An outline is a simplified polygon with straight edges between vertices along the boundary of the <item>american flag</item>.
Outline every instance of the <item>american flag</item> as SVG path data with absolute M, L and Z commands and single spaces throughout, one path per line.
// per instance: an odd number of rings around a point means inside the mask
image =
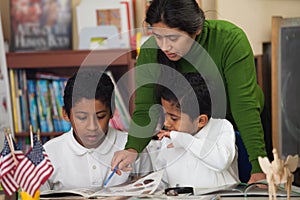
M 33 146 L 26 155 L 25 157 L 17 166 L 15 176 L 14 174 L 15 179 L 22 189 L 22 190 L 26 192 L 33 197 L 36 192 L 40 187 L 51 175 L 53 171 L 53 167 L 41 143 L 37 138 L 37 134 L 33 134 Z
M 6 194 L 10 196 L 11 195 L 18 190 L 19 186 L 19 184 L 15 181 L 14 176 L 16 168 L 16 164 L 14 161 L 12 153 L 7 140 L 5 137 L 4 142 L 4 147 L 2 151 L 1 152 L 0 164 L 1 176 L 1 184 Z M 17 162 L 20 162 L 24 157 L 24 155 L 20 148 L 16 145 L 14 141 L 13 142 L 14 148 L 14 152 Z

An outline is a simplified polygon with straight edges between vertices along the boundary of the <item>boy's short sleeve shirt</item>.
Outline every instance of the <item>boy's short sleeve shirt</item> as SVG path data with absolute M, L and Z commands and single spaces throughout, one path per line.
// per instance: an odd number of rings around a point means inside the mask
M 44 145 L 44 147 L 54 168 L 54 172 L 45 185 L 42 186 L 41 190 L 52 189 L 58 190 L 61 189 L 83 188 L 90 187 L 97 187 L 102 186 L 105 180 L 111 172 L 111 160 L 115 151 L 124 149 L 127 138 L 127 133 L 110 128 L 109 129 L 106 138 L 102 144 L 98 148 L 92 149 L 88 149 L 80 145 L 73 136 L 73 130 L 70 131 L 58 137 L 51 140 Z M 113 176 L 108 185 L 115 185 L 123 183 L 128 179 L 130 173 L 123 171 L 121 176 Z
M 171 131 L 171 138 L 169 142 L 173 143 L 174 148 L 161 148 L 154 163 L 156 170 L 163 168 L 165 168 L 164 181 L 169 183 L 169 187 L 174 187 L 178 184 L 181 186 L 204 187 L 213 187 L 237 183 L 239 182 L 237 164 L 237 156 L 235 144 L 235 134 L 232 125 L 226 119 L 215 119 L 211 118 L 208 124 L 194 136 L 189 134 L 175 131 Z M 217 137 L 213 139 L 213 144 L 209 144 L 210 148 L 205 148 L 205 144 L 209 142 L 210 138 L 207 136 L 215 134 L 211 131 L 213 126 L 213 130 L 218 130 Z M 225 156 L 228 160 L 227 163 L 220 164 L 218 159 Z M 197 143 L 193 140 L 198 139 Z M 219 151 L 221 147 L 223 150 Z M 199 141 L 202 145 L 199 145 Z

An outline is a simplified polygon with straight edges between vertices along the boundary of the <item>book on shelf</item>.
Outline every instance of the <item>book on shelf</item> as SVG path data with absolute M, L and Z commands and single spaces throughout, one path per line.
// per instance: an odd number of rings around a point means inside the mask
M 62 129 L 60 121 L 60 117 L 58 112 L 58 108 L 57 106 L 58 106 L 56 102 L 56 97 L 54 91 L 53 84 L 51 81 L 48 86 L 49 86 L 50 99 L 51 103 L 51 108 L 52 120 L 55 132 L 56 131 L 61 131 Z
M 78 35 L 79 41 L 79 45 L 82 39 L 86 40 L 90 40 L 91 45 L 84 45 L 84 49 L 88 46 L 95 47 L 92 43 L 100 40 L 103 43 L 110 43 L 114 45 L 99 45 L 100 48 L 108 47 L 113 48 L 129 48 L 130 46 L 131 33 L 134 26 L 133 13 L 133 5 L 132 0 L 112 0 L 108 1 L 90 0 L 81 0 L 80 4 L 76 6 L 77 33 L 73 35 Z M 101 33 L 97 41 L 97 36 L 86 34 L 86 33 L 91 31 L 94 26 L 96 28 L 100 26 L 107 26 L 115 26 L 117 30 L 116 34 L 108 34 L 113 31 L 110 29 L 106 30 L 107 34 L 103 34 L 104 28 Z M 113 43 L 113 40 L 118 40 L 118 44 Z M 82 48 L 81 44 L 78 48 Z M 86 35 L 83 38 L 82 34 Z M 85 38 L 87 37 L 93 37 L 91 38 Z M 77 49 L 77 47 L 74 48 Z
M 36 105 L 35 105 L 37 108 L 38 124 L 38 128 L 39 128 L 41 132 L 48 132 L 46 116 L 45 112 L 43 112 L 43 107 L 41 99 L 42 94 L 39 88 L 39 84 L 37 80 L 35 83 L 36 89 L 35 87 L 36 97 Z
M 131 181 L 120 185 L 109 187 L 82 188 L 65 190 L 55 190 L 41 191 L 40 195 L 40 199 L 68 197 L 73 197 L 78 196 L 88 198 L 106 197 L 125 196 L 136 196 L 149 194 L 150 195 L 154 193 L 157 189 L 161 180 L 164 171 L 157 171 L 149 174 L 137 180 Z
M 11 94 L 11 102 L 12 108 L 13 120 L 14 130 L 17 132 L 21 130 L 19 117 L 18 112 L 19 114 L 18 108 L 19 110 L 18 101 L 17 93 L 16 88 L 16 80 L 15 71 L 13 69 L 9 69 L 10 88 Z
M 71 0 L 10 0 L 10 11 L 11 33 L 11 47 L 12 51 L 52 50 L 65 49 L 72 49 L 72 35 Z
M 28 94 L 29 112 L 30 124 L 32 125 L 33 131 L 33 132 L 37 132 L 38 128 L 39 130 L 38 113 L 37 105 L 36 94 L 36 81 L 34 80 L 27 80 Z
M 63 111 L 62 109 L 64 104 L 63 100 L 63 96 L 64 92 L 65 82 L 68 80 L 63 78 L 61 79 L 52 81 L 53 89 L 55 97 L 55 101 L 57 108 L 59 120 L 60 126 L 60 130 L 56 130 L 58 131 L 65 132 L 69 130 L 70 130 L 71 126 L 70 122 L 67 122 L 63 117 Z
M 16 70 L 16 72 L 18 75 L 18 83 L 19 87 L 18 88 L 20 107 L 20 111 L 21 113 L 19 118 L 21 119 L 22 129 L 22 131 L 29 131 L 29 115 L 28 104 L 27 91 L 28 93 L 27 87 L 27 83 L 26 70 L 22 69 L 18 69 L 20 70 Z
M 14 71 L 14 77 L 15 85 L 14 83 L 15 96 L 16 94 L 15 99 L 16 97 L 15 102 L 16 109 L 17 123 L 18 131 L 22 131 L 23 129 L 21 119 L 21 113 L 20 96 L 21 94 L 19 89 L 20 81 L 18 75 L 18 71 Z
M 40 131 L 43 132 L 52 132 L 54 131 L 52 119 L 52 110 L 51 112 L 52 106 L 52 102 L 50 102 L 50 96 L 49 89 L 48 84 L 49 86 L 49 81 L 45 79 L 40 79 L 36 81 L 36 85 L 37 89 L 36 88 L 37 93 L 37 97 L 38 113 L 39 119 L 40 125 L 39 123 Z
M 128 131 L 131 118 L 129 112 L 129 108 L 125 106 L 124 100 L 120 92 L 120 91 L 111 71 L 106 71 L 106 73 L 111 79 L 114 85 L 115 101 L 115 110 L 113 116 L 110 121 L 110 126 L 116 129 L 124 131 Z

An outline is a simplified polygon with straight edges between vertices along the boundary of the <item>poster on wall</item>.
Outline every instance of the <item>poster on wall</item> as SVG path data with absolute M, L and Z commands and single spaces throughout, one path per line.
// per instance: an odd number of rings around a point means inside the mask
M 3 131 L 4 128 L 10 128 L 12 131 L 13 134 L 13 127 L 12 118 L 11 105 L 10 96 L 9 83 L 7 69 L 5 52 L 3 35 L 1 19 L 1 12 L 0 14 L 0 89 L 1 87 L 0 94 L 0 149 L 4 148 L 3 147 L 4 136 Z
M 76 7 L 77 31 L 79 38 L 79 44 L 83 38 L 85 40 L 87 39 L 81 35 L 91 31 L 90 30 L 94 27 L 96 31 L 98 27 L 102 27 L 101 35 L 108 35 L 108 38 L 102 37 L 96 42 L 104 43 L 103 39 L 107 39 L 106 43 L 112 43 L 113 40 L 118 40 L 118 45 L 113 44 L 113 48 L 130 48 L 131 38 L 133 34 L 133 26 L 134 28 L 133 19 L 133 9 L 132 0 L 109 0 L 111 1 L 103 0 L 81 0 L 80 4 Z M 111 27 L 108 26 L 115 26 L 118 33 L 111 34 Z M 112 47 L 109 45 L 105 45 L 109 48 Z M 88 38 L 93 42 L 92 38 Z
M 71 0 L 10 0 L 10 11 L 11 33 L 11 51 L 16 51 L 48 50 L 53 50 L 72 49 L 72 23 Z

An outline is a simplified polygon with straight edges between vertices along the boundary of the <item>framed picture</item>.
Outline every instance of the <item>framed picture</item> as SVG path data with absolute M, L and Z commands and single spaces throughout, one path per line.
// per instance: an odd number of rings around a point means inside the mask
M 5 51 L 4 44 L 3 33 L 1 19 L 1 14 L 0 17 L 0 89 L 1 87 L 0 94 L 0 141 L 1 139 L 0 145 L 0 149 L 4 148 L 3 147 L 4 134 L 2 134 L 4 128 L 10 128 L 13 134 L 14 131 L 13 128 L 12 114 L 11 109 L 10 91 L 9 88 L 9 84 L 7 68 Z
M 10 0 L 10 12 L 11 34 L 11 51 L 23 51 L 46 50 L 57 50 L 72 49 L 72 35 L 71 0 Z

